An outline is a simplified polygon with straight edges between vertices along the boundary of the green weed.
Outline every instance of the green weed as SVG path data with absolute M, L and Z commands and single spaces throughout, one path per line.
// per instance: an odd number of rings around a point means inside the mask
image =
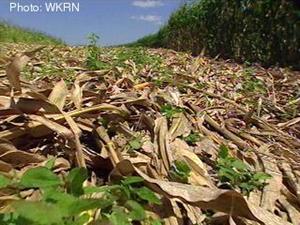
M 46 78 L 44 77 L 53 78 L 57 78 L 58 76 L 63 79 L 68 83 L 72 83 L 75 79 L 76 78 L 75 75 L 76 74 L 74 69 L 66 68 L 56 68 L 48 64 L 43 64 L 45 65 L 40 66 L 38 71 L 33 72 L 27 67 L 26 66 L 22 74 L 23 77 L 28 80 L 32 80 L 38 77 L 41 78 Z
M 247 93 L 258 93 L 262 94 L 266 93 L 266 88 L 264 82 L 256 78 L 253 74 L 253 70 L 251 68 L 247 68 L 242 72 L 244 72 L 244 76 L 245 80 L 242 85 L 242 92 Z
M 187 142 L 187 143 L 191 145 L 195 145 L 196 143 L 196 142 L 200 141 L 201 137 L 199 134 L 200 133 L 195 132 L 191 132 L 188 136 L 184 137 L 183 136 L 183 140 Z
M 270 175 L 263 172 L 255 172 L 249 169 L 249 167 L 242 161 L 233 157 L 229 156 L 229 151 L 227 147 L 223 145 L 221 145 L 218 157 L 217 165 L 219 178 L 222 183 L 228 183 L 234 188 L 238 187 L 241 191 L 243 193 L 247 195 L 252 191 L 258 189 L 262 189 L 266 184 L 266 180 L 271 178 Z
M 135 137 L 130 140 L 128 144 L 129 146 L 129 150 L 137 150 L 141 149 L 142 145 L 143 145 L 142 136 L 138 135 L 140 136 Z
M 171 69 L 164 67 L 160 67 L 159 70 L 159 74 L 155 77 L 152 80 L 155 85 L 159 87 L 162 87 L 166 85 L 172 84 L 174 81 L 173 77 L 173 73 Z
M 289 99 L 288 102 L 284 108 L 285 112 L 280 113 L 281 118 L 283 118 L 285 120 L 289 120 L 294 118 L 298 115 L 299 111 L 299 103 L 298 99 L 300 96 L 300 94 L 298 93 L 293 93 L 294 96 Z
M 145 48 L 139 47 L 135 47 L 125 48 L 124 47 L 116 49 L 115 53 L 115 57 L 113 59 L 113 65 L 116 66 L 126 67 L 129 66 L 125 63 L 128 59 L 134 62 L 137 69 L 141 69 L 148 65 L 149 66 L 153 69 L 159 69 L 162 63 L 162 60 L 160 56 L 152 55 L 147 52 Z
M 89 43 L 87 49 L 87 54 L 86 65 L 88 69 L 92 70 L 96 70 L 107 69 L 108 67 L 109 66 L 105 63 L 101 61 L 101 48 L 98 47 L 98 42 L 100 38 L 99 36 L 93 33 L 89 35 L 88 38 Z
M 110 69 L 114 67 L 120 67 L 127 68 L 129 67 L 128 60 L 132 61 L 135 65 L 137 69 L 141 69 L 148 65 L 150 67 L 157 70 L 161 67 L 162 61 L 161 57 L 154 55 L 148 53 L 145 48 L 139 47 L 131 47 L 107 48 L 105 54 L 101 50 L 97 45 L 99 38 L 97 35 L 93 34 L 89 36 L 89 42 L 87 54 L 86 65 L 89 69 L 93 70 L 104 69 Z M 109 61 L 109 63 L 105 62 Z
M 207 86 L 207 83 L 202 82 L 198 82 L 197 84 L 196 82 L 196 88 L 201 89 L 207 88 L 208 84 Z
M 184 112 L 184 109 L 177 107 L 175 107 L 169 104 L 166 104 L 162 106 L 160 112 L 161 110 L 162 115 L 169 119 L 173 118 L 176 114 L 183 112 Z
M 84 225 L 92 219 L 89 214 L 90 210 L 101 209 L 101 214 L 92 222 L 99 223 L 110 223 L 114 225 L 130 225 L 138 221 L 150 221 L 152 225 L 158 225 L 162 223 L 151 218 L 147 217 L 144 208 L 149 204 L 161 204 L 160 199 L 149 189 L 143 185 L 143 179 L 139 177 L 128 177 L 114 184 L 100 187 L 84 187 L 83 184 L 88 177 L 88 173 L 86 169 L 82 168 L 73 168 L 66 177 L 62 178 L 54 173 L 47 167 L 38 167 L 27 170 L 21 178 L 9 179 L 0 174 L 0 189 L 9 188 L 15 191 L 17 196 L 22 190 L 33 189 L 40 192 L 41 197 L 40 200 L 27 200 L 21 199 L 13 202 L 12 207 L 13 211 L 8 213 L 0 214 L 0 223 L 4 225 Z M 91 196 L 95 193 L 99 193 L 101 197 L 97 198 Z
M 187 163 L 185 161 L 181 160 L 175 160 L 171 166 L 170 170 L 169 171 L 169 176 L 172 181 L 183 183 L 188 183 L 188 179 L 190 175 L 191 169 Z

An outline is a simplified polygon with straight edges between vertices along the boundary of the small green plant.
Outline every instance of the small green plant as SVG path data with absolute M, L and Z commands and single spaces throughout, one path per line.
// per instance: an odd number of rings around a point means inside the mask
M 99 36 L 94 33 L 90 33 L 92 34 L 89 34 L 87 38 L 89 41 L 89 47 L 97 47 L 98 42 L 100 38 Z
M 67 83 L 72 83 L 75 79 L 76 78 L 75 74 L 76 74 L 75 70 L 65 67 L 67 68 L 56 68 L 48 64 L 44 64 L 39 67 L 39 70 L 33 73 L 27 68 L 24 69 L 23 75 L 26 79 L 31 80 L 38 78 L 36 77 L 43 78 L 47 78 L 45 77 L 52 78 L 57 78 L 59 75 L 59 77 L 64 79 Z
M 184 137 L 183 138 L 184 142 L 185 141 L 190 145 L 195 145 L 196 143 L 196 142 L 200 141 L 201 137 L 200 137 L 199 133 L 195 132 L 191 132 L 188 136 Z
M 204 82 L 200 82 L 196 83 L 196 88 L 200 89 L 204 89 L 207 88 L 208 84 Z
M 128 144 L 129 145 L 129 149 L 132 150 L 137 150 L 141 149 L 142 145 L 143 145 L 142 136 L 138 135 L 140 136 L 137 136 L 131 139 Z
M 266 184 L 267 179 L 271 178 L 270 175 L 263 172 L 257 172 L 250 170 L 248 166 L 244 162 L 229 155 L 229 150 L 225 145 L 221 145 L 219 152 L 217 164 L 218 172 L 218 177 L 222 183 L 228 183 L 234 188 L 238 187 L 243 194 L 249 195 L 250 192 L 256 189 L 262 189 Z
M 264 94 L 266 91 L 265 87 L 263 83 L 263 82 L 258 79 L 254 78 L 249 78 L 251 79 L 247 79 L 243 84 L 242 87 L 244 92 L 257 93 L 259 93 Z
M 115 54 L 113 61 L 114 66 L 119 66 L 126 67 L 125 61 L 126 62 L 127 60 L 131 60 L 134 62 L 138 69 L 140 69 L 147 65 L 150 66 L 155 69 L 159 68 L 162 62 L 162 61 L 161 57 L 156 55 L 152 55 L 148 53 L 147 52 L 145 48 L 137 47 L 132 47 L 128 48 L 122 48 L 116 49 Z
M 88 36 L 89 45 L 88 43 L 87 54 L 86 65 L 88 69 L 95 70 L 105 69 L 107 68 L 107 64 L 101 61 L 100 62 L 101 50 L 97 45 L 100 38 L 99 36 L 93 33 Z
M 173 75 L 173 71 L 170 69 L 165 67 L 161 67 L 157 70 L 159 70 L 159 73 L 157 73 L 157 76 L 153 77 L 152 81 L 155 85 L 159 87 L 163 87 L 164 86 L 172 83 L 173 81 L 174 83 Z
M 62 178 L 58 176 L 46 167 L 40 167 L 27 170 L 20 179 L 8 179 L 0 174 L 0 189 L 9 187 L 10 189 L 15 190 L 17 194 L 26 189 L 34 189 L 39 192 L 41 196 L 39 200 L 25 200 L 21 198 L 13 202 L 11 206 L 13 211 L 9 213 L 0 214 L 0 224 L 5 225 L 83 225 L 89 222 L 102 223 L 110 223 L 114 225 L 130 225 L 136 221 L 146 222 L 151 220 L 151 225 L 159 225 L 160 222 L 146 216 L 144 207 L 149 204 L 161 204 L 160 199 L 149 189 L 143 185 L 143 179 L 139 177 L 128 177 L 119 181 L 118 183 L 110 185 L 98 187 L 84 187 L 83 184 L 88 177 L 88 173 L 86 169 L 82 168 L 73 168 L 66 177 Z M 91 217 L 91 212 L 101 208 L 100 215 L 96 218 Z M 90 197 L 95 193 L 99 193 L 101 197 Z
M 191 169 L 187 163 L 185 161 L 181 160 L 175 160 L 171 166 L 171 167 L 169 171 L 169 176 L 172 181 L 183 183 L 188 183 L 188 178 L 190 177 Z
M 243 74 L 245 78 L 245 80 L 242 85 L 242 92 L 247 93 L 257 93 L 262 94 L 266 93 L 266 88 L 264 82 L 256 78 L 253 74 L 254 72 L 252 68 L 247 68 L 242 72 L 244 72 Z
M 184 112 L 184 109 L 177 107 L 175 107 L 169 104 L 166 104 L 162 106 L 160 112 L 161 110 L 162 115 L 169 119 L 173 118 L 176 114 L 183 112 Z
M 294 118 L 298 115 L 299 111 L 299 100 L 300 94 L 298 93 L 294 93 L 292 97 L 288 100 L 288 102 L 284 107 L 284 112 L 281 112 L 279 115 L 285 120 L 289 120 Z

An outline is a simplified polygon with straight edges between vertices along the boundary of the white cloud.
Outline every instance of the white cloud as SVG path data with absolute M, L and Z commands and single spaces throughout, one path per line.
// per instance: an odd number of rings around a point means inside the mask
M 158 25 L 162 24 L 162 21 L 160 16 L 154 15 L 141 15 L 139 16 L 131 16 L 131 19 L 144 21 L 149 22 L 155 23 L 156 24 L 160 24 Z
M 133 1 L 132 5 L 138 7 L 144 8 L 159 7 L 165 5 L 161 2 L 163 1 L 155 0 L 137 0 Z

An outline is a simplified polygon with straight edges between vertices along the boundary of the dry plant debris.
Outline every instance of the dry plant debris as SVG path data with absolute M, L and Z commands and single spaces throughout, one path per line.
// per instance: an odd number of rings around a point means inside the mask
M 103 48 L 94 69 L 88 68 L 86 62 L 88 51 L 84 48 L 18 45 L 4 45 L 1 52 L 0 81 L 0 147 L 1 195 L 0 199 L 1 213 L 17 211 L 20 216 L 31 218 L 22 209 L 24 202 L 29 201 L 33 210 L 37 201 L 43 207 L 42 194 L 47 192 L 47 197 L 59 204 L 59 197 L 52 195 L 46 187 L 55 187 L 64 184 L 73 197 L 67 196 L 63 191 L 58 193 L 65 202 L 76 204 L 74 198 L 86 191 L 93 194 L 93 198 L 85 198 L 83 210 L 73 209 L 68 215 L 75 216 L 76 212 L 80 213 L 83 224 L 164 224 L 168 225 L 187 224 L 238 224 L 249 225 L 260 224 L 269 225 L 300 224 L 300 116 L 299 112 L 300 92 L 299 72 L 281 68 L 265 69 L 257 65 L 249 66 L 222 60 L 205 58 L 163 49 Z M 128 220 L 119 220 L 125 215 L 123 211 L 113 211 L 109 216 L 104 205 L 103 194 L 95 193 L 101 187 L 116 189 L 131 196 L 122 207 L 130 211 Z M 43 208 L 45 213 L 49 210 L 49 219 L 37 221 L 33 224 L 56 224 L 66 215 L 51 208 Z M 144 213 L 139 203 L 148 202 Z M 109 223 L 98 218 L 108 215 Z M 9 180 L 20 180 L 12 185 Z M 69 221 L 64 220 L 65 224 L 76 224 Z M 16 193 L 15 189 L 21 186 L 20 192 Z M 118 187 L 113 185 L 121 180 Z M 38 179 L 47 180 L 46 184 Z

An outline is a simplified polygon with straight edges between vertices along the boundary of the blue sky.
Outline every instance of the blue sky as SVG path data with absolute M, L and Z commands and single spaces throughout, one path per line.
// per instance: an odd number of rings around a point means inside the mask
M 103 45 L 110 45 L 126 43 L 133 41 L 147 34 L 153 33 L 159 30 L 160 26 L 166 22 L 173 11 L 177 9 L 184 0 L 21 0 L 17 1 L 11 0 L 0 0 L 0 18 L 17 25 L 45 32 L 54 36 L 61 38 L 70 44 L 85 44 L 87 35 L 92 32 L 98 34 L 101 38 L 100 43 Z M 10 12 L 9 7 L 10 2 L 19 2 L 23 5 L 28 4 L 33 4 L 44 5 L 44 2 L 68 2 L 67 1 L 80 2 L 80 12 L 51 13 L 43 12 L 34 13 L 16 12 Z

